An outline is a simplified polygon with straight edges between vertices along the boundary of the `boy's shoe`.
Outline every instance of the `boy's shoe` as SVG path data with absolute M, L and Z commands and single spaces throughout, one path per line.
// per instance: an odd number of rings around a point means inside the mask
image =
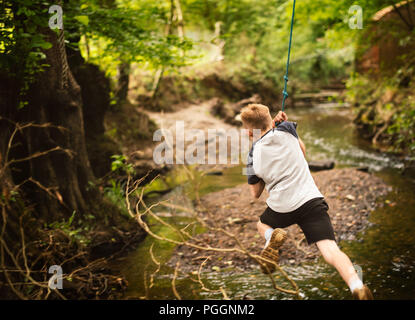
M 279 249 L 283 244 L 287 238 L 287 232 L 282 229 L 278 228 L 273 231 L 270 240 L 268 244 L 262 251 L 260 256 L 268 260 L 278 263 L 279 255 Z M 263 273 L 273 273 L 276 268 L 274 263 L 270 262 L 261 261 L 261 269 Z
M 365 285 L 363 287 L 359 289 L 355 289 L 352 294 L 355 300 L 372 300 L 374 299 L 372 294 L 369 288 Z

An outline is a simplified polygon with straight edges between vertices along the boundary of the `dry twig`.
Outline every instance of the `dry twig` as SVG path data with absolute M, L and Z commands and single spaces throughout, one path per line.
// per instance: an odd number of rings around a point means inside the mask
M 216 225 L 209 225 L 206 220 L 201 218 L 197 211 L 202 212 L 210 218 L 214 214 L 204 207 L 200 199 L 199 190 L 200 180 L 196 181 L 197 179 L 190 169 L 185 166 L 184 167 L 190 181 L 194 182 L 193 186 L 198 210 L 193 210 L 179 205 L 173 204 L 168 200 L 157 202 L 148 207 L 144 202 L 143 197 L 145 186 L 140 192 L 133 211 L 131 203 L 130 195 L 136 192 L 141 180 L 134 182 L 131 181 L 131 177 L 128 178 L 126 187 L 125 198 L 128 211 L 131 217 L 135 218 L 142 228 L 151 236 L 155 239 L 171 243 L 176 245 L 187 246 L 205 252 L 238 253 L 246 256 L 254 260 L 259 264 L 264 264 L 264 262 L 273 263 L 278 271 L 289 282 L 293 289 L 288 289 L 278 286 L 273 275 L 268 274 L 274 289 L 284 293 L 293 295 L 300 299 L 298 286 L 278 264 L 274 262 L 252 253 L 243 245 L 236 235 L 221 227 Z M 187 232 L 188 225 L 180 229 L 168 223 L 154 213 L 153 208 L 159 206 L 163 206 L 174 209 L 178 209 L 190 213 L 195 220 L 208 230 L 226 235 L 229 238 L 235 241 L 236 246 L 228 248 L 213 247 Z M 179 236 L 181 240 L 177 240 L 159 235 L 152 231 L 148 224 L 143 219 L 144 215 L 149 215 L 160 223 L 174 231 Z M 223 287 L 216 290 L 207 288 L 203 282 L 201 276 L 201 271 L 203 267 L 210 258 L 210 255 L 200 264 L 197 276 L 197 281 L 203 291 L 214 293 L 222 293 L 224 299 L 229 299 Z M 175 296 L 179 299 L 175 284 L 179 268 L 179 263 L 177 262 L 173 277 L 172 286 Z M 151 250 L 150 254 L 154 262 L 158 265 L 157 272 L 159 271 L 159 265 L 155 259 Z M 153 285 L 153 276 L 151 279 L 151 288 Z M 213 219 L 208 219 L 211 224 Z

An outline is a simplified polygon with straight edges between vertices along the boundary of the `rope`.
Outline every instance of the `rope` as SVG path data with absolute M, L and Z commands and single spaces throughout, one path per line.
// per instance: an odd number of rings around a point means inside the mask
M 288 97 L 287 88 L 288 78 L 288 74 L 290 59 L 291 46 L 292 42 L 293 27 L 294 23 L 295 7 L 296 0 L 294 0 L 293 4 L 292 15 L 291 23 L 290 34 L 288 49 L 287 63 L 286 66 L 286 72 L 284 76 L 284 87 L 283 94 L 282 107 L 282 111 L 284 111 L 285 103 L 286 98 Z
M 62 67 L 61 74 L 60 88 L 63 89 L 67 87 L 68 85 L 68 72 L 69 68 L 67 59 L 65 46 L 64 29 L 63 25 L 62 23 L 62 28 L 60 31 L 58 38 L 58 45 L 60 62 Z M 63 7 L 63 1 L 61 0 L 59 2 L 59 6 Z
M 68 70 L 69 68 L 66 55 L 65 46 L 64 29 L 63 31 L 63 27 L 59 34 L 58 41 L 59 51 L 60 61 L 62 68 L 60 87 L 62 89 L 66 88 L 68 84 Z

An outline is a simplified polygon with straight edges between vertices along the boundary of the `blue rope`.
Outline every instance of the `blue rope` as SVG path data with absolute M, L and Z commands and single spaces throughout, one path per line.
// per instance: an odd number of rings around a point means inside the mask
M 288 74 L 290 59 L 291 46 L 292 42 L 293 27 L 294 23 L 295 7 L 296 0 L 294 0 L 293 5 L 292 15 L 291 24 L 290 34 L 288 50 L 288 54 L 286 68 L 286 72 L 284 76 L 284 82 L 285 80 L 283 94 L 282 107 L 282 111 L 284 111 L 285 103 L 285 101 L 288 96 L 287 90 Z

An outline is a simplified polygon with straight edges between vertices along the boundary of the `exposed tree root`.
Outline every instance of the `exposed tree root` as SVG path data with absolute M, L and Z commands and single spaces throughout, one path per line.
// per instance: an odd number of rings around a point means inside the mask
M 11 150 L 14 146 L 15 137 L 24 129 L 33 128 L 54 128 L 60 130 L 66 129 L 48 123 L 42 124 L 31 123 L 21 124 L 2 118 L 1 119 L 15 126 L 8 137 L 6 152 L 0 156 L 0 181 L 2 181 L 0 199 L 0 297 L 4 299 L 83 299 L 118 298 L 127 286 L 126 280 L 116 275 L 112 275 L 107 265 L 107 261 L 116 255 L 95 260 L 91 259 L 90 251 L 88 247 L 78 241 L 70 234 L 70 230 L 55 228 L 46 225 L 42 227 L 43 221 L 39 218 L 34 206 L 27 202 L 22 186 L 29 183 L 60 203 L 62 207 L 68 209 L 56 187 L 47 187 L 31 176 L 25 179 L 18 184 L 14 184 L 10 178 L 11 166 L 17 163 L 25 162 L 46 156 L 52 153 L 63 152 L 71 158 L 73 151 L 57 147 L 33 153 L 25 157 L 9 159 Z M 54 289 L 50 284 L 50 280 L 53 275 L 49 273 L 49 268 L 55 265 L 60 266 L 62 270 L 62 277 L 63 289 Z M 124 247 L 128 245 L 127 239 Z

